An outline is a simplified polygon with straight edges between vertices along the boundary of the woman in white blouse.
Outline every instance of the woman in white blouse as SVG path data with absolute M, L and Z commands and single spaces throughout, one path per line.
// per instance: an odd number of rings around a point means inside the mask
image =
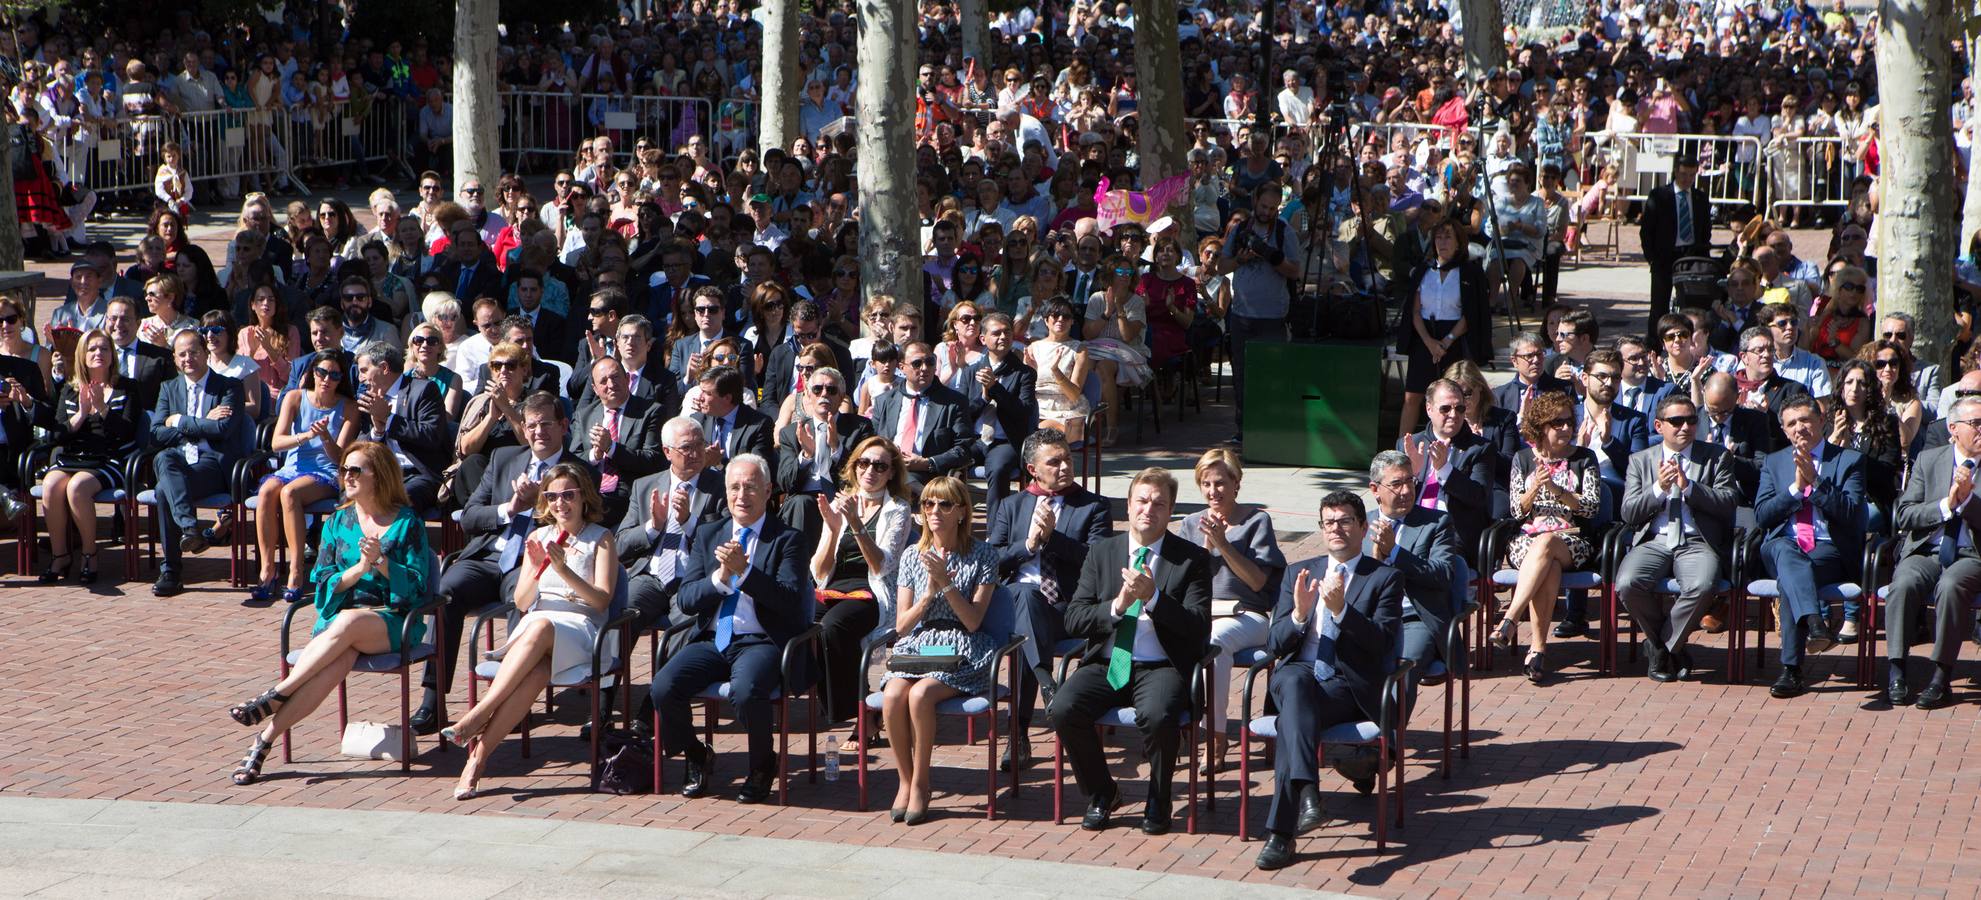
M 1414 277 L 1417 287 L 1400 325 L 1409 331 L 1398 336 L 1400 346 L 1406 347 L 1409 356 L 1399 434 L 1412 434 L 1423 409 L 1426 388 L 1452 363 L 1466 357 L 1466 336 L 1475 325 L 1464 313 L 1470 301 L 1482 301 L 1488 281 L 1481 266 L 1467 259 L 1465 240 L 1457 223 L 1446 219 L 1433 227 L 1431 236 L 1434 258 L 1426 259 Z
M 820 624 L 826 643 L 824 664 L 831 672 L 826 706 L 828 723 L 848 720 L 861 710 L 864 700 L 858 693 L 860 667 L 866 663 L 860 645 L 879 623 L 894 621 L 896 564 L 910 537 L 911 512 L 904 459 L 890 439 L 876 436 L 863 439 L 849 455 L 840 476 L 841 488 L 836 498 L 815 495 L 824 528 L 809 565 L 820 601 Z M 862 753 L 855 738 L 849 738 L 846 749 Z

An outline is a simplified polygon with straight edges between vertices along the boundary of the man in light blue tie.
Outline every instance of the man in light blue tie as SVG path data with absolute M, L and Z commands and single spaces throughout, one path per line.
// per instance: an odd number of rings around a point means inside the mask
M 656 714 L 657 758 L 668 752 L 682 752 L 688 761 L 682 796 L 697 799 L 713 791 L 713 748 L 696 740 L 689 704 L 700 692 L 726 681 L 738 723 L 748 734 L 748 767 L 737 801 L 749 805 L 767 800 L 778 768 L 771 733 L 771 698 L 784 679 L 779 667 L 785 645 L 814 621 L 814 599 L 799 533 L 765 512 L 771 493 L 771 465 L 760 455 L 745 452 L 732 458 L 724 471 L 724 490 L 731 518 L 702 525 L 695 533 L 675 599 L 675 614 L 688 617 L 689 643 L 667 656 L 649 690 Z
M 1273 617 L 1270 648 L 1276 663 L 1270 679 L 1270 693 L 1278 708 L 1274 798 L 1268 817 L 1269 836 L 1254 864 L 1262 870 L 1279 869 L 1293 862 L 1293 837 L 1320 826 L 1327 820 L 1317 788 L 1320 734 L 1342 722 L 1381 721 L 1382 685 L 1398 654 L 1404 581 L 1397 570 L 1363 554 L 1368 519 L 1360 496 L 1337 490 L 1321 498 L 1319 523 L 1328 555 L 1296 565 L 1287 574 Z

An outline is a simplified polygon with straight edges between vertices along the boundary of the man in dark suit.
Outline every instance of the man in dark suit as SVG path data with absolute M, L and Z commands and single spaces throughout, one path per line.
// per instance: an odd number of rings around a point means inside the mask
M 120 376 L 130 382 L 133 400 L 148 414 L 155 406 L 162 385 L 176 373 L 170 352 L 138 338 L 138 328 L 142 315 L 134 299 L 115 295 L 106 305 L 104 326 L 117 348 L 117 364 Z
M 441 643 L 437 661 L 429 662 L 423 681 L 425 696 L 411 723 L 423 735 L 438 730 L 445 715 L 440 703 L 451 683 L 459 652 L 462 623 L 469 612 L 496 601 L 512 597 L 527 535 L 532 527 L 541 483 L 552 467 L 564 461 L 586 466 L 583 458 L 564 449 L 569 423 L 560 401 L 548 392 L 536 392 L 525 396 L 521 407 L 524 445 L 496 450 L 462 510 L 460 526 L 466 537 L 466 546 L 447 563 L 436 591 L 446 597 L 444 635 L 451 637 Z
M 660 470 L 664 463 L 661 430 L 667 415 L 650 401 L 630 395 L 626 374 L 616 359 L 608 358 L 595 362 L 590 373 L 596 401 L 581 408 L 575 419 L 570 449 L 600 472 L 599 489 L 605 503 L 606 521 L 618 521 L 627 511 L 633 481 Z
M 695 289 L 691 296 L 689 312 L 693 317 L 695 327 L 673 342 L 670 351 L 668 366 L 678 380 L 679 390 L 684 394 L 698 382 L 708 366 L 706 354 L 709 347 L 729 334 L 725 329 L 725 301 L 722 289 L 712 284 Z
M 149 442 L 158 451 L 153 460 L 163 556 L 152 592 L 161 598 L 182 593 L 181 553 L 202 553 L 209 545 L 199 528 L 198 511 L 193 504 L 201 498 L 228 490 L 228 479 L 235 464 L 252 449 L 253 423 L 247 413 L 242 383 L 210 370 L 205 343 L 196 330 L 188 329 L 173 335 L 172 350 L 181 376 L 162 385 L 153 414 Z
M 544 291 L 542 273 L 529 269 L 519 269 L 510 276 L 516 291 L 517 307 L 511 313 L 530 322 L 535 343 L 541 357 L 571 364 L 576 360 L 579 335 L 570 333 L 565 316 L 541 306 Z
M 1771 696 L 1789 698 L 1804 691 L 1801 666 L 1803 652 L 1822 652 L 1835 643 L 1827 622 L 1827 611 L 1818 598 L 1818 586 L 1858 579 L 1865 534 L 1864 462 L 1860 453 L 1825 442 L 1823 419 L 1816 401 L 1804 395 L 1784 402 L 1780 424 L 1790 444 L 1764 459 L 1754 510 L 1756 525 L 1765 534 L 1760 554 L 1769 574 L 1779 583 L 1783 674 L 1771 689 Z M 1900 667 L 1894 667 L 1891 699 L 1894 704 L 1909 700 Z
M 1398 571 L 1361 553 L 1368 522 L 1360 496 L 1336 490 L 1321 499 L 1319 520 L 1328 555 L 1296 565 L 1288 571 L 1272 620 L 1270 651 L 1277 662 L 1268 685 L 1278 712 L 1273 803 L 1268 814 L 1269 836 L 1254 865 L 1263 870 L 1279 869 L 1293 862 L 1293 837 L 1318 827 L 1327 820 L 1317 788 L 1320 734 L 1340 722 L 1380 721 L 1382 685 L 1398 654 L 1405 581 Z
M 774 420 L 743 404 L 743 378 L 740 371 L 733 367 L 721 366 L 702 372 L 699 382 L 703 392 L 704 411 L 691 414 L 709 439 L 709 467 L 721 469 L 727 460 L 744 453 L 751 453 L 775 461 Z
M 1550 346 L 1546 338 L 1534 332 L 1522 332 L 1514 337 L 1510 347 L 1514 378 L 1494 390 L 1495 407 L 1512 411 L 1517 418 L 1524 415 L 1525 403 L 1541 393 L 1556 391 L 1575 396 L 1577 392 L 1576 386 L 1555 377 L 1544 369 L 1544 360 Z
M 874 433 L 871 423 L 865 417 L 838 409 L 847 392 L 844 378 L 838 370 L 827 366 L 812 373 L 792 420 L 778 433 L 777 484 L 785 498 L 779 516 L 789 525 L 800 530 L 806 547 L 817 545 L 823 526 L 816 499 L 821 493 L 829 498 L 835 494 L 838 476 L 854 448 Z
M 1656 682 L 1672 682 L 1694 670 L 1684 641 L 1705 614 L 1705 600 L 1715 591 L 1715 582 L 1732 571 L 1727 556 L 1732 543 L 1734 513 L 1740 501 L 1729 454 L 1719 446 L 1695 441 L 1698 413 L 1689 397 L 1674 395 L 1663 400 L 1656 411 L 1660 444 L 1634 454 L 1629 461 L 1619 517 L 1632 531 L 1632 544 L 1617 572 L 1617 596 L 1644 631 L 1648 657 L 1647 675 Z M 1667 615 L 1660 586 L 1666 578 L 1675 578 L 1681 588 Z
M 1731 374 L 1716 372 L 1705 379 L 1704 403 L 1699 412 L 1694 440 L 1723 447 L 1729 454 L 1738 488 L 1742 497 L 1755 497 L 1758 490 L 1761 463 L 1764 457 L 1775 449 L 1771 439 L 1776 426 L 1771 425 L 1766 412 L 1738 405 L 1739 387 Z
M 1617 390 L 1616 402 L 1637 412 L 1649 419 L 1653 416 L 1660 402 L 1675 389 L 1672 383 L 1651 374 L 1652 352 L 1640 336 L 1627 334 L 1617 338 L 1614 345 L 1621 362 L 1621 375 Z M 1654 432 L 1651 440 L 1657 440 Z
M 1022 354 L 1012 353 L 1012 319 L 1007 313 L 993 312 L 983 317 L 982 337 L 986 355 L 966 370 L 966 377 L 961 381 L 967 422 L 974 423 L 973 455 L 984 465 L 986 478 L 986 510 L 993 509 L 1004 499 L 1021 466 L 1019 447 L 1038 425 L 1039 415 L 1036 394 L 1037 371 L 1023 362 Z
M 748 734 L 748 767 L 737 802 L 758 804 L 769 797 L 777 768 L 771 733 L 771 694 L 781 686 L 780 659 L 784 645 L 813 622 L 812 588 L 805 561 L 810 552 L 800 545 L 799 534 L 765 513 L 772 489 L 769 461 L 747 452 L 733 457 L 723 474 L 730 519 L 703 525 L 694 537 L 675 602 L 676 612 L 693 618 L 695 624 L 686 646 L 670 656 L 654 679 L 649 693 L 660 718 L 660 749 L 686 755 L 687 773 L 682 793 L 687 798 L 703 797 L 713 789 L 713 749 L 697 740 L 689 700 L 711 685 L 728 681 L 738 723 Z
M 1726 299 L 1714 303 L 1712 310 L 1712 329 L 1708 338 L 1709 346 L 1723 352 L 1738 352 L 1741 336 L 1750 327 L 1765 327 L 1768 314 L 1760 300 L 1764 291 L 1761 270 L 1752 259 L 1742 258 L 1733 261 L 1726 277 Z
M 691 294 L 701 287 L 714 285 L 707 276 L 693 273 L 695 251 L 685 244 L 673 243 L 660 250 L 660 270 L 649 278 L 643 304 L 633 312 L 642 313 L 661 330 L 665 330 L 673 318 L 678 300 L 683 294 Z
M 506 291 L 502 290 L 503 275 L 492 253 L 487 249 L 480 232 L 471 219 L 464 219 L 452 225 L 448 236 L 450 243 L 446 251 L 446 259 L 438 263 L 435 269 L 442 288 L 451 292 L 465 304 L 483 296 L 506 297 Z
M 416 512 L 423 514 L 435 509 L 441 479 L 452 457 L 452 437 L 439 387 L 430 380 L 404 372 L 404 355 L 397 347 L 375 342 L 358 353 L 356 381 L 359 435 L 384 444 L 401 464 L 406 491 Z
M 536 352 L 536 342 L 535 329 L 528 318 L 520 315 L 512 315 L 502 320 L 500 327 L 502 341 L 516 344 L 529 354 L 530 370 L 525 389 L 525 393 L 546 392 L 556 397 L 563 397 L 558 369 Z M 489 384 L 490 373 L 488 365 L 485 361 L 477 371 L 478 384 Z M 565 403 L 568 412 L 570 405 L 568 399 Z
M 617 357 L 616 347 L 618 326 L 625 313 L 626 293 L 616 288 L 606 288 L 591 293 L 579 327 L 568 329 L 575 354 L 573 370 L 563 386 L 565 396 L 571 398 L 575 406 L 582 406 L 591 396 L 589 389 L 591 365 L 599 359 Z M 569 322 L 578 322 L 576 315 Z
M 1674 162 L 1673 181 L 1655 188 L 1650 192 L 1642 216 L 1640 230 L 1641 246 L 1651 271 L 1649 323 L 1654 327 L 1657 321 L 1670 311 L 1673 267 L 1679 258 L 1709 252 L 1712 238 L 1712 215 L 1709 195 L 1696 185 L 1699 163 L 1696 153 L 1682 150 Z
M 1737 404 L 1766 413 L 1771 425 L 1771 445 L 1778 448 L 1788 443 L 1780 423 L 1786 404 L 1795 399 L 1810 397 L 1809 391 L 1802 384 L 1775 372 L 1775 341 L 1767 326 L 1755 326 L 1742 333 L 1739 340 L 1741 369 L 1737 378 L 1737 388 L 1741 384 L 1752 385 L 1738 390 Z
M 1063 432 L 1052 428 L 1036 429 L 1022 444 L 1030 481 L 1025 490 L 1010 495 L 989 511 L 987 541 L 999 551 L 999 579 L 1011 589 L 1015 613 L 1014 634 L 1025 635 L 1015 708 L 1017 726 L 1000 765 L 1007 771 L 1028 765 L 1031 759 L 1028 729 L 1040 691 L 1049 706 L 1055 686 L 1052 670 L 1055 648 L 1066 636 L 1062 617 L 1091 546 L 1114 533 L 1109 501 L 1079 485 L 1073 477 L 1071 450 Z
M 690 537 L 704 524 L 726 517 L 728 509 L 720 472 L 705 466 L 706 440 L 698 424 L 685 417 L 675 417 L 662 425 L 662 446 L 669 466 L 635 481 L 630 492 L 632 501 L 619 523 L 616 541 L 621 561 L 630 574 L 628 599 L 639 614 L 633 629 L 636 634 L 668 625 L 671 603 L 685 569 Z
M 1399 439 L 1397 448 L 1405 454 L 1413 478 L 1414 504 L 1449 514 L 1463 558 L 1470 559 L 1501 501 L 1496 501 L 1495 493 L 1504 491 L 1495 475 L 1499 463 L 1497 449 L 1470 429 L 1465 418 L 1464 388 L 1455 382 L 1439 378 L 1426 388 L 1426 426 L 1423 431 Z
M 677 379 L 667 370 L 662 355 L 652 353 L 655 344 L 652 324 L 644 317 L 636 314 L 623 317 L 616 324 L 611 356 L 618 359 L 627 376 L 629 394 L 651 401 L 670 415 L 681 410 L 681 397 Z M 581 371 L 575 371 L 566 386 L 578 407 L 594 402 L 588 367 Z
M 822 342 L 831 351 L 834 367 L 843 373 L 851 370 L 851 355 L 847 348 L 835 339 L 824 335 L 822 331 L 824 314 L 816 303 L 804 300 L 791 307 L 790 317 L 793 333 L 791 338 L 778 342 L 767 356 L 764 374 L 763 409 L 776 409 L 795 388 L 805 384 L 798 369 L 798 353 Z
M 302 355 L 292 361 L 288 380 L 284 389 L 285 393 L 300 388 L 304 374 L 309 372 L 319 355 L 334 355 L 344 364 L 346 372 L 354 368 L 354 357 L 343 346 L 344 333 L 342 312 L 329 307 L 317 307 L 307 313 L 305 327 L 311 342 L 311 352 Z
M 1141 831 L 1152 836 L 1168 833 L 1172 816 L 1171 787 L 1182 720 L 1191 710 L 1191 668 L 1201 663 L 1209 646 L 1211 560 L 1204 548 L 1166 533 L 1177 490 L 1177 480 L 1164 468 L 1148 468 L 1137 474 L 1128 489 L 1129 532 L 1102 540 L 1087 555 L 1064 620 L 1068 633 L 1089 640 L 1081 663 L 1052 698 L 1049 714 L 1089 807 L 1081 828 L 1092 831 L 1104 830 L 1121 799 L 1103 753 L 1095 720 L 1112 708 L 1133 706 L 1151 781 Z
M 1400 656 L 1417 663 L 1408 677 L 1412 691 L 1430 661 L 1441 660 L 1454 670 L 1466 661 L 1444 659 L 1443 639 L 1453 619 L 1464 606 L 1469 590 L 1463 552 L 1454 521 L 1448 513 L 1423 504 L 1416 480 L 1411 476 L 1412 459 L 1398 450 L 1379 452 L 1370 464 L 1370 492 L 1375 501 L 1364 552 L 1371 558 L 1395 569 L 1404 579 L 1405 596 L 1400 627 Z
M 1962 641 L 1974 633 L 1972 603 L 1981 590 L 1981 552 L 1977 552 L 1975 530 L 1981 527 L 1981 503 L 1972 503 L 1976 467 L 1981 465 L 1981 398 L 1967 397 L 1954 402 L 1947 414 L 1951 443 L 1922 453 L 1897 503 L 1892 521 L 1902 538 L 1901 555 L 1892 576 L 1888 599 L 1887 650 L 1891 703 L 1902 703 L 1908 651 L 1915 624 L 1928 597 L 1936 608 L 1931 679 L 1916 701 L 1920 709 L 1936 709 L 1951 704 L 1950 677 Z
M 929 343 L 911 342 L 903 349 L 903 373 L 900 386 L 874 400 L 871 413 L 876 433 L 894 440 L 906 463 L 912 491 L 917 495 L 924 484 L 938 475 L 955 474 L 970 456 L 965 440 L 971 429 L 966 421 L 962 397 L 936 381 L 936 361 Z

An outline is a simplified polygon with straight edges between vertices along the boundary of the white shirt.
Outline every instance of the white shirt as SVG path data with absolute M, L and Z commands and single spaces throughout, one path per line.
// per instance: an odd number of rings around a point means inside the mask
M 757 615 L 752 597 L 747 592 L 740 592 L 740 585 L 747 577 L 752 567 L 747 565 L 742 575 L 737 578 L 737 591 L 741 594 L 731 619 L 731 637 L 738 637 L 748 634 L 762 634 L 766 633 Z M 761 515 L 756 521 L 746 526 L 741 523 L 732 523 L 731 539 L 739 542 L 746 557 L 753 556 L 759 540 L 764 519 Z M 718 567 L 710 574 L 711 583 L 719 590 L 726 592 L 731 590 L 730 584 L 724 579 L 722 569 Z M 747 526 L 751 532 L 747 541 L 742 541 L 742 531 Z
M 1334 674 L 1334 666 L 1319 659 L 1318 653 L 1320 640 L 1324 636 L 1336 641 L 1338 648 L 1341 614 L 1331 611 L 1324 602 L 1318 602 L 1316 608 L 1315 621 L 1307 633 L 1297 659 L 1314 662 L 1316 680 L 1325 680 Z M 1345 597 L 1361 558 L 1359 554 L 1355 559 L 1342 563 L 1329 560 L 1328 571 L 1342 568 L 1342 588 Z
M 1142 602 L 1137 621 L 1132 650 L 1133 659 L 1137 662 L 1165 662 L 1170 660 L 1161 645 L 1156 629 L 1150 618 L 1151 609 L 1162 599 L 1159 590 Z M 1164 538 L 1159 537 L 1155 543 L 1148 546 L 1147 570 L 1152 580 L 1159 577 L 1160 551 Z M 1144 548 L 1138 547 L 1130 535 L 1128 558 L 1131 568 L 1136 557 Z
M 209 410 L 205 390 L 206 383 L 212 374 L 210 369 L 196 381 L 186 380 L 186 412 L 181 415 L 181 420 L 203 418 Z M 212 450 L 211 445 L 204 439 L 189 437 L 183 444 L 190 452 L 196 448 L 198 453 L 202 455 Z
M 807 419 L 799 421 L 799 427 L 812 429 L 814 433 L 814 449 L 811 455 L 806 456 L 801 443 L 800 450 L 800 462 L 812 468 L 812 475 L 827 484 L 833 483 L 834 477 L 831 468 L 832 461 L 836 451 L 826 422 L 814 419 Z
M 389 435 L 391 424 L 397 417 L 398 402 L 404 391 L 405 377 L 396 379 L 387 391 L 388 413 L 383 422 L 373 422 L 374 434 L 381 435 Z M 414 459 L 404 451 L 396 438 L 385 437 L 384 442 L 404 470 L 414 470 Z
M 1440 271 L 1434 268 L 1427 270 L 1419 285 L 1419 318 L 1426 320 L 1454 321 L 1462 318 L 1460 291 L 1462 274 L 1460 267 L 1454 266 L 1448 270 Z
M 1042 579 L 1041 564 L 1039 554 L 1034 554 L 1021 565 L 1018 572 L 1017 584 L 1039 584 Z M 1049 507 L 1054 514 L 1056 523 L 1063 509 L 1065 501 L 1063 496 L 1053 496 L 1038 499 Z M 1027 519 L 1019 532 L 1021 541 L 1030 534 L 1032 519 Z M 1071 596 L 1064 593 L 1069 587 L 1063 584 L 1061 588 L 1063 596 Z M 1035 504 L 1033 515 L 1037 515 Z
M 661 577 L 663 557 L 669 553 L 684 555 L 687 549 L 688 528 L 693 523 L 692 514 L 688 522 L 677 522 L 672 515 L 663 513 L 664 529 L 656 530 L 648 526 L 648 536 L 653 540 L 654 548 L 648 562 L 648 571 L 657 578 Z M 667 495 L 662 498 L 663 503 L 669 503 L 674 493 L 685 494 L 691 510 L 695 499 L 696 487 L 693 481 L 681 481 L 677 479 Z M 667 535 L 677 535 L 679 539 L 674 547 L 667 547 Z M 675 572 L 679 573 L 684 560 L 677 558 Z

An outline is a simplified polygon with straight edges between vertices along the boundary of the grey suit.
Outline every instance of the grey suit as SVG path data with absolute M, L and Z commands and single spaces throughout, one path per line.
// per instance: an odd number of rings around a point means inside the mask
M 690 539 L 701 526 L 728 516 L 721 473 L 713 469 L 703 469 L 693 483 L 688 516 L 670 542 L 663 533 L 651 530 L 651 495 L 658 490 L 664 497 L 675 490 L 678 482 L 671 469 L 664 469 L 635 481 L 629 490 L 629 503 L 623 518 L 617 523 L 616 544 L 621 563 L 629 573 L 629 600 L 640 615 L 633 632 L 637 634 L 668 623 L 672 599 L 685 568 Z M 675 552 L 673 577 L 664 582 L 656 575 L 652 562 L 655 552 Z
M 1893 525 L 1901 535 L 1902 554 L 1893 574 L 1888 599 L 1887 658 L 1899 662 L 1906 656 L 1913 624 L 1930 594 L 1935 606 L 1936 624 L 1932 658 L 1940 667 L 1951 667 L 1957 658 L 1960 642 L 1970 635 L 1974 618 L 1970 603 L 1981 590 L 1981 557 L 1973 543 L 1981 528 L 1981 503 L 1970 499 L 1948 516 L 1942 505 L 1948 499 L 1955 462 L 1955 447 L 1949 445 L 1931 448 L 1920 457 L 1896 506 Z M 1959 547 L 1953 563 L 1942 568 L 1940 548 L 1955 522 L 1959 522 Z
M 1395 545 L 1388 557 L 1379 560 L 1397 570 L 1404 580 L 1407 605 L 1401 621 L 1401 657 L 1413 660 L 1417 665 L 1408 677 L 1413 688 L 1423 669 L 1432 659 L 1442 659 L 1440 640 L 1462 606 L 1465 587 L 1460 577 L 1464 555 L 1451 518 L 1446 512 L 1414 506 L 1397 525 Z
M 1730 571 L 1725 551 L 1731 546 L 1734 514 L 1740 500 L 1731 459 L 1723 447 L 1694 441 L 1680 457 L 1688 486 L 1675 505 L 1658 488 L 1658 470 L 1670 451 L 1661 444 L 1630 456 L 1620 520 L 1633 531 L 1634 546 L 1618 566 L 1617 596 L 1649 638 L 1668 650 L 1678 650 L 1704 614 L 1704 603 L 1723 573 Z M 1678 580 L 1680 591 L 1667 615 L 1659 585 L 1667 577 Z M 1682 515 L 1683 531 L 1674 547 L 1667 527 L 1674 508 Z

